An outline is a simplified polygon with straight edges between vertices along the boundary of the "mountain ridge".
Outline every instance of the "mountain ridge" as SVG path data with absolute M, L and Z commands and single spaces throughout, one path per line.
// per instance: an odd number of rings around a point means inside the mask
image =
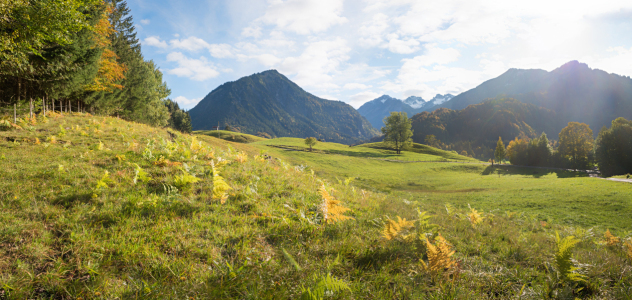
M 410 96 L 404 100 L 397 99 L 387 95 L 383 95 L 365 103 L 357 111 L 363 116 L 377 129 L 381 128 L 383 125 L 383 119 L 388 116 L 392 112 L 406 112 L 409 117 L 424 111 L 429 111 L 436 107 L 436 103 L 440 104 L 454 97 L 450 94 L 444 94 L 446 95 L 437 94 L 433 99 L 427 101 L 420 97 L 414 96 Z
M 216 126 L 219 121 L 220 125 L 229 125 L 236 130 L 250 134 L 267 134 L 271 136 L 304 137 L 313 136 L 324 140 L 350 144 L 369 139 L 378 133 L 366 119 L 359 114 L 353 107 L 341 101 L 327 100 L 317 97 L 307 92 L 276 70 L 269 70 L 243 77 L 238 80 L 224 83 L 212 91 L 190 111 L 192 125 L 194 130 L 208 130 Z

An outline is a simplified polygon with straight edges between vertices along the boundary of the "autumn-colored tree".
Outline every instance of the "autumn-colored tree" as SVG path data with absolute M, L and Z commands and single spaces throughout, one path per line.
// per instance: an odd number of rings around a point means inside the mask
M 506 155 L 506 150 L 503 142 L 502 141 L 501 137 L 499 137 L 496 148 L 494 154 L 495 158 L 500 164 L 505 157 Z
M 594 142 L 593 137 L 593 133 L 587 124 L 576 122 L 569 122 L 567 126 L 563 128 L 559 135 L 559 150 L 560 154 L 571 159 L 573 168 L 586 167 L 587 165 L 589 156 L 593 150 L 593 146 Z
M 94 33 L 95 47 L 102 49 L 101 55 L 98 62 L 99 66 L 98 72 L 92 83 L 88 84 L 85 89 L 88 91 L 102 91 L 111 92 L 115 89 L 122 89 L 123 85 L 116 83 L 124 78 L 125 78 L 126 66 L 117 62 L 118 57 L 115 52 L 111 49 L 111 40 L 109 37 L 116 32 L 115 31 L 110 21 L 109 17 L 112 13 L 114 9 L 111 5 L 107 5 L 105 10 L 102 14 L 100 19 L 94 27 Z
M 411 120 L 407 117 L 407 113 L 403 112 L 391 112 L 390 116 L 386 117 L 384 121 L 385 126 L 380 129 L 384 135 L 384 142 L 393 146 L 398 154 L 400 154 L 402 149 L 408 146 L 412 145 L 412 137 L 413 133 L 411 129 Z

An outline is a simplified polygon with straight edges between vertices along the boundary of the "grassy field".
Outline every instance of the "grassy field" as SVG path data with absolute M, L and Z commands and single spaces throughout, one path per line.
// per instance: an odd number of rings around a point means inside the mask
M 243 143 L 249 143 L 266 140 L 265 138 L 248 134 L 230 131 L 220 130 L 201 130 L 193 132 L 193 134 L 200 135 L 205 135 L 214 137 L 232 142 Z
M 0 225 L 0 299 L 459 299 L 629 299 L 632 294 L 632 246 L 629 242 L 630 185 L 538 169 L 500 169 L 501 173 L 471 159 L 465 163 L 439 162 L 460 157 L 424 148 L 398 156 L 375 145 L 359 147 L 319 143 L 317 152 L 288 150 L 264 145 L 270 143 L 299 146 L 300 140 L 275 139 L 244 144 L 202 135 L 186 135 L 117 119 L 80 115 L 55 115 L 22 123 L 23 130 L 0 131 Z M 402 158 L 436 161 L 431 163 L 393 162 Z M 335 219 L 342 206 L 348 208 L 346 220 Z M 607 227 L 620 239 L 604 234 Z M 564 239 L 556 243 L 556 232 Z
M 390 194 L 436 208 L 449 204 L 463 208 L 469 205 L 494 212 L 514 211 L 529 214 L 541 220 L 552 221 L 572 226 L 608 228 L 627 233 L 632 229 L 632 184 L 610 181 L 587 177 L 584 173 L 536 168 L 496 167 L 466 157 L 448 156 L 453 153 L 435 149 L 441 156 L 434 156 L 437 161 L 447 158 L 466 163 L 443 162 L 429 163 L 380 161 L 372 158 L 395 159 L 413 161 L 418 160 L 431 161 L 427 154 L 408 151 L 399 156 L 392 151 L 375 148 L 375 144 L 351 147 L 330 143 L 321 143 L 314 149 L 326 149 L 341 155 L 331 155 L 266 147 L 261 148 L 283 157 L 295 164 L 304 164 L 315 170 L 317 174 L 335 181 L 339 179 L 353 178 L 355 184 L 363 188 Z M 258 145 L 299 144 L 298 139 L 282 138 L 254 143 Z

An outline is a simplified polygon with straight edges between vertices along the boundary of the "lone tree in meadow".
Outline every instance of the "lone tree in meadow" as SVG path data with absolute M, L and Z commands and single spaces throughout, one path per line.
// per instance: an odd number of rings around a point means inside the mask
M 314 137 L 309 137 L 304 140 L 306 141 L 304 141 L 307 146 L 309 146 L 310 150 L 311 151 L 312 151 L 312 147 L 317 144 L 317 139 Z
M 384 135 L 384 143 L 392 146 L 396 150 L 397 154 L 400 154 L 402 149 L 408 146 L 412 146 L 412 138 L 413 132 L 411 129 L 412 125 L 411 120 L 407 117 L 407 113 L 403 112 L 391 112 L 389 116 L 384 119 L 385 126 L 380 129 Z
M 506 155 L 506 150 L 503 142 L 501 138 L 500 136 L 494 153 L 495 158 L 500 164 L 505 157 Z
M 571 160 L 573 168 L 587 167 L 588 161 L 589 156 L 593 150 L 593 146 L 594 142 L 593 137 L 593 133 L 587 124 L 576 122 L 569 122 L 567 126 L 563 128 L 559 135 L 559 152 L 562 156 L 569 157 Z

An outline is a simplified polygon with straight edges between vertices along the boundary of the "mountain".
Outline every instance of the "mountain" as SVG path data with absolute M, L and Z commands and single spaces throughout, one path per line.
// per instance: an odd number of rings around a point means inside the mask
M 630 77 L 611 74 L 601 70 L 589 68 L 586 64 L 575 61 L 571 61 L 550 72 L 536 69 L 511 69 L 498 77 L 487 81 L 475 88 L 460 94 L 439 106 L 457 110 L 466 108 L 468 105 L 480 103 L 488 99 L 507 97 L 553 110 L 562 125 L 572 121 L 587 123 L 593 131 L 596 137 L 601 127 L 610 125 L 612 120 L 621 117 L 628 119 L 632 118 L 632 81 Z M 558 132 L 553 136 L 557 137 Z
M 211 92 L 189 112 L 191 119 L 193 130 L 209 130 L 218 125 L 222 126 L 229 125 L 234 130 L 250 134 L 266 134 L 276 137 L 316 137 L 331 142 L 351 144 L 358 141 L 367 140 L 378 134 L 371 124 L 352 107 L 344 102 L 321 99 L 307 92 L 286 77 L 275 70 L 271 70 L 245 77 L 233 82 L 226 82 Z
M 460 151 L 465 150 L 470 154 L 478 158 L 482 155 L 486 158 L 490 157 L 490 152 L 495 146 L 499 136 L 507 143 L 517 137 L 524 137 L 533 138 L 544 132 L 548 135 L 557 135 L 560 124 L 557 119 L 554 111 L 531 104 L 526 104 L 514 99 L 496 99 L 469 106 L 461 110 L 455 110 L 444 108 L 440 108 L 430 112 L 423 112 L 412 116 L 413 141 L 417 143 L 425 143 L 426 136 L 433 135 L 442 143 L 442 148 Z
M 362 105 L 357 111 L 368 120 L 373 127 L 378 129 L 384 126 L 383 119 L 388 116 L 392 112 L 406 112 L 409 117 L 413 115 L 415 110 L 409 105 L 396 98 L 393 98 L 387 95 L 383 95 Z
M 437 94 L 432 100 L 426 101 L 420 97 L 411 96 L 402 101 L 402 100 L 391 97 L 387 95 L 383 95 L 362 105 L 357 111 L 368 120 L 374 127 L 380 129 L 383 125 L 383 119 L 388 116 L 392 112 L 406 112 L 409 117 L 423 111 L 429 111 L 435 108 L 437 105 L 449 100 L 454 96 L 450 94 L 443 95 Z

